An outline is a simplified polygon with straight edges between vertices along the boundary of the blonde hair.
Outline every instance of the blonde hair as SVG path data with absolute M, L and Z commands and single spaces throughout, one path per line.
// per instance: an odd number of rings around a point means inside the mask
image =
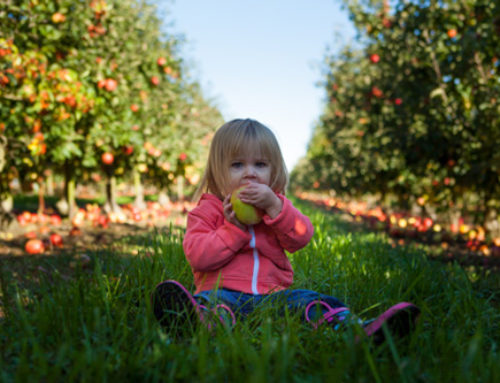
M 262 155 L 269 160 L 271 166 L 270 187 L 273 191 L 284 194 L 288 183 L 288 174 L 284 160 L 277 140 L 273 132 L 267 127 L 256 120 L 248 119 L 236 119 L 226 123 L 219 128 L 216 132 L 211 143 L 207 164 L 205 171 L 199 186 L 194 196 L 194 200 L 198 200 L 203 192 L 207 192 L 211 193 L 223 200 L 226 194 L 231 191 L 225 189 L 229 183 L 229 174 L 230 162 L 236 157 L 249 150 L 259 149 Z

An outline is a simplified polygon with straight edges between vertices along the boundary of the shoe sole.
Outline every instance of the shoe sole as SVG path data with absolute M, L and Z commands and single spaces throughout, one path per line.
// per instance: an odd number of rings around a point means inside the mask
M 398 337 L 404 337 L 413 331 L 416 325 L 416 323 L 420 314 L 420 309 L 416 306 L 410 303 L 402 302 L 390 308 L 378 317 L 374 321 L 364 328 L 366 335 L 372 338 L 375 344 L 380 344 L 384 342 L 386 338 L 385 333 L 382 326 L 386 325 L 390 333 Z
M 157 285 L 152 296 L 152 301 L 153 311 L 156 318 L 162 327 L 172 327 L 174 324 L 181 325 L 187 321 L 193 323 L 198 320 L 197 303 L 189 292 L 179 283 L 175 281 L 168 280 Z

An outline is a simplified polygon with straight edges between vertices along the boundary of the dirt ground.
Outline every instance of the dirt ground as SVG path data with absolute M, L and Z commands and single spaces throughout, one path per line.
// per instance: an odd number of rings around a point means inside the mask
M 147 234 L 169 230 L 171 226 L 180 229 L 185 226 L 187 212 L 184 208 L 171 209 L 168 215 L 153 217 L 147 216 L 139 222 L 128 218 L 125 222 L 107 222 L 105 226 L 92 222 L 87 221 L 76 227 L 67 219 L 63 219 L 59 225 L 54 225 L 50 223 L 30 223 L 21 225 L 14 216 L 10 222 L 0 228 L 0 259 L 7 257 L 17 257 L 29 255 L 25 250 L 25 245 L 29 239 L 34 238 L 42 240 L 45 246 L 44 255 L 63 253 L 76 253 L 87 250 L 110 249 L 125 237 L 134 236 L 146 236 Z M 62 246 L 54 246 L 49 239 L 52 234 L 60 234 L 63 242 Z
M 45 251 L 38 255 L 44 256 L 60 254 L 81 254 L 89 251 L 108 250 L 122 250 L 124 237 L 146 237 L 150 234 L 167 231 L 171 229 L 182 230 L 185 226 L 187 214 L 194 206 L 187 204 L 172 204 L 166 209 L 160 208 L 156 205 L 150 205 L 149 209 L 141 212 L 141 220 L 132 219 L 134 212 L 126 211 L 127 218 L 118 222 L 107 222 L 104 226 L 89 217 L 76 228 L 74 224 L 67 219 L 63 219 L 60 224 L 54 226 L 51 222 L 20 224 L 14 214 L 9 224 L 0 227 L 0 260 L 31 255 L 25 251 L 25 245 L 30 238 L 37 238 L 43 240 L 45 247 Z M 393 235 L 387 232 L 393 246 L 424 245 L 429 257 L 446 262 L 456 262 L 465 266 L 471 265 L 483 267 L 492 270 L 500 270 L 500 256 L 486 256 L 478 252 L 471 251 L 465 247 L 463 243 L 456 241 L 433 243 L 423 236 L 410 237 Z M 362 221 L 343 211 L 328 211 L 328 214 L 339 214 L 343 221 L 349 225 L 349 230 L 355 231 L 372 229 L 366 222 Z M 63 243 L 61 247 L 52 245 L 50 241 L 50 235 L 56 233 L 62 237 Z M 49 209 L 47 217 L 53 213 Z

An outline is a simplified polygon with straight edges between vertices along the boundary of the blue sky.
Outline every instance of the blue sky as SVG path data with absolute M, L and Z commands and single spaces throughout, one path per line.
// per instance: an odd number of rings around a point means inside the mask
M 321 113 L 324 101 L 324 90 L 315 84 L 323 80 L 322 63 L 327 51 L 334 52 L 354 39 L 354 31 L 346 10 L 341 9 L 341 0 L 157 0 L 160 11 L 168 11 L 166 23 L 168 32 L 183 34 L 186 39 L 181 54 L 189 64 L 192 75 L 201 85 L 206 96 L 213 98 L 226 120 L 237 118 L 254 118 L 265 124 L 274 131 L 280 143 L 289 171 L 305 153 L 314 125 Z

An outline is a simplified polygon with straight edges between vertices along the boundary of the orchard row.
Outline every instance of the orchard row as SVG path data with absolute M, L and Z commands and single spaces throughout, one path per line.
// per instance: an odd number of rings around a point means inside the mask
M 333 190 L 339 195 L 350 196 L 372 195 L 378 197 L 382 203 L 391 203 L 397 208 L 409 211 L 417 206 L 423 213 L 437 216 L 445 214 L 455 221 L 465 215 L 490 230 L 499 232 L 497 212 L 500 206 L 500 93 L 499 61 L 500 43 L 500 3 L 487 0 L 459 2 L 449 0 L 420 2 L 399 0 L 391 3 L 387 1 L 345 0 L 359 35 L 355 47 L 347 47 L 337 55 L 326 58 L 326 77 L 324 81 L 328 102 L 315 129 L 306 155 L 293 174 L 293 182 L 304 189 Z
M 500 262 L 500 237 L 491 237 L 482 226 L 467 224 L 461 216 L 457 224 L 437 221 L 428 216 L 412 215 L 407 212 L 387 212 L 379 206 L 372 206 L 365 201 L 345 200 L 316 192 L 300 192 L 297 197 L 311 202 L 322 208 L 348 217 L 355 223 L 363 224 L 372 231 L 384 232 L 393 240 L 393 244 L 404 245 L 411 243 L 424 244 L 434 249 L 430 252 L 444 254 L 446 258 L 456 258 L 465 254 L 469 260 L 481 260 L 482 265 L 498 266 Z M 491 258 L 490 262 L 484 258 Z
M 117 177 L 136 183 L 137 204 L 143 204 L 142 184 L 151 184 L 168 193 L 170 188 L 195 183 L 213 130 L 221 121 L 221 114 L 203 95 L 198 84 L 190 79 L 188 69 L 179 54 L 179 39 L 164 28 L 170 20 L 160 20 L 157 10 L 145 2 L 137 0 L 99 0 L 77 1 L 22 0 L 8 2 L 0 12 L 0 198 L 5 203 L 12 194 L 12 182 L 18 179 L 21 185 L 28 188 L 35 182 L 42 193 L 48 177 L 58 177 L 64 180 L 65 199 L 71 216 L 76 215 L 74 190 L 76 182 L 106 179 L 108 200 L 106 207 L 110 212 L 118 209 L 114 196 Z

